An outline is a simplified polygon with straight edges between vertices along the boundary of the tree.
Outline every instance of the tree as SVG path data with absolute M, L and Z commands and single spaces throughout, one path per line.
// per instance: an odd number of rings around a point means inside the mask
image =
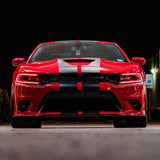
M 9 108 L 10 104 L 10 100 L 8 95 L 8 91 L 5 89 L 0 88 L 0 123 L 6 122 L 10 120 L 9 119 L 10 107 Z

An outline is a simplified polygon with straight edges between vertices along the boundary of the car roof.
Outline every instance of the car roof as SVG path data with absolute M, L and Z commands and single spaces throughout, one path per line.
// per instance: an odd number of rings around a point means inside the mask
M 99 43 L 97 42 L 101 43 L 105 43 L 117 45 L 115 42 L 102 41 L 88 40 L 65 40 L 61 41 L 53 41 L 40 43 L 38 46 L 46 44 L 59 43 L 73 42 L 92 42 Z

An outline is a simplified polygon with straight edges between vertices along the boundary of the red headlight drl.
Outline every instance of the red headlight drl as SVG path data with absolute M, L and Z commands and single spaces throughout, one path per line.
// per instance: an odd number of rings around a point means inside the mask
M 31 84 L 38 85 L 40 84 L 39 75 L 38 74 L 34 74 L 30 73 L 31 74 L 27 73 L 21 73 L 17 75 L 16 80 L 17 83 L 27 84 Z
M 121 74 L 119 84 L 124 84 L 137 83 L 142 81 L 142 75 L 139 73 L 123 73 L 125 74 Z

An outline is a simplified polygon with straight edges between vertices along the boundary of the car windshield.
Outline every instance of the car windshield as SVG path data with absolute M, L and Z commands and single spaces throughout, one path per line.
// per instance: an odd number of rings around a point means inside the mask
M 57 58 L 75 58 L 79 57 L 90 58 L 101 58 L 106 60 L 113 61 L 127 62 L 126 58 L 125 57 L 121 52 L 118 47 L 114 44 L 107 43 L 91 42 L 83 42 L 85 41 L 79 42 L 73 42 L 68 41 L 66 42 L 61 42 L 55 43 L 43 44 L 39 46 L 30 60 L 30 62 L 49 61 L 50 61 Z

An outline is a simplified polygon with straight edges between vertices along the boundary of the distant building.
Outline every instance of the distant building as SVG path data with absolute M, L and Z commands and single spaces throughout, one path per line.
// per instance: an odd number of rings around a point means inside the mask
M 151 74 L 152 72 L 153 76 L 153 87 L 154 88 L 150 89 L 150 107 L 160 107 L 160 51 L 159 49 L 158 53 L 157 53 L 152 57 L 149 59 L 149 70 Z

